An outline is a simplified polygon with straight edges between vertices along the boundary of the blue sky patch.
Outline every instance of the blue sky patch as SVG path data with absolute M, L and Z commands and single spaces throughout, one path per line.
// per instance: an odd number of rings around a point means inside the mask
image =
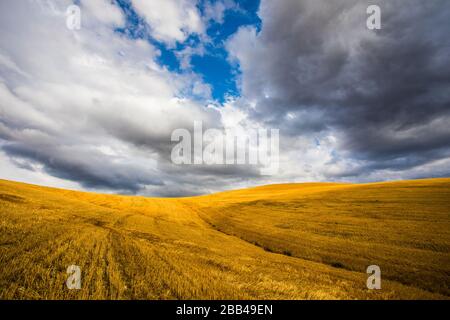
M 231 65 L 227 59 L 228 55 L 224 47 L 226 40 L 238 30 L 241 26 L 254 25 L 259 31 L 262 23 L 257 14 L 259 6 L 259 0 L 247 0 L 235 2 L 233 6 L 224 12 L 223 21 L 219 22 L 211 20 L 204 22 L 207 27 L 206 32 L 207 37 L 192 34 L 182 43 L 178 43 L 173 47 L 169 47 L 164 43 L 154 39 L 151 35 L 151 30 L 142 17 L 138 15 L 129 0 L 115 0 L 122 10 L 126 18 L 126 23 L 124 27 L 115 29 L 117 32 L 133 39 L 145 39 L 157 48 L 161 53 L 157 60 L 160 65 L 165 67 L 172 72 L 195 72 L 212 88 L 212 98 L 222 104 L 228 96 L 235 96 L 239 94 L 236 83 L 236 79 L 239 73 L 236 67 Z M 191 70 L 182 70 L 179 58 L 179 53 L 188 47 L 194 48 L 203 47 L 203 53 L 191 55 Z M 197 6 L 202 17 L 205 20 L 205 6 L 223 0 L 201 0 Z

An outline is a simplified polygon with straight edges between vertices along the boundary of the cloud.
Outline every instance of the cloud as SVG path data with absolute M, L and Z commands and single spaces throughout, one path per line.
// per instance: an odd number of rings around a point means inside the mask
M 136 158 L 132 160 L 119 156 L 113 156 L 102 152 L 90 146 L 53 146 L 49 144 L 42 144 L 40 149 L 28 143 L 14 143 L 12 144 L 7 144 L 3 149 L 9 156 L 27 159 L 33 163 L 37 163 L 44 166 L 44 171 L 49 174 L 64 179 L 74 181 L 79 181 L 84 188 L 111 190 L 111 189 L 125 193 L 137 193 L 144 187 L 150 185 L 163 186 L 164 184 L 158 176 L 156 168 L 152 171 L 149 167 L 149 161 L 147 158 L 140 166 Z
M 7 8 L 1 8 L 0 55 L 0 136 L 4 153 L 17 163 L 23 159 L 36 165 L 21 166 L 64 179 L 75 181 L 85 188 L 135 192 L 143 191 L 146 186 L 153 185 L 164 188 L 165 182 L 160 178 L 166 175 L 158 169 L 157 161 L 168 161 L 171 149 L 170 135 L 175 128 L 192 126 L 194 120 L 203 121 L 206 126 L 220 126 L 220 114 L 212 109 L 206 110 L 201 103 L 186 96 L 186 92 L 195 91 L 199 97 L 207 88 L 195 74 L 173 74 L 155 62 L 159 52 L 150 44 L 142 40 L 131 40 L 115 32 L 113 25 L 123 20 L 107 1 L 82 6 L 82 27 L 78 32 L 67 29 L 65 23 L 65 9 L 71 1 L 48 4 L 48 2 L 9 2 Z
M 284 129 L 288 136 L 305 137 L 335 136 L 339 139 L 332 153 L 339 154 L 353 165 L 360 166 L 363 170 L 350 170 L 361 177 L 377 170 L 401 168 L 407 177 L 409 169 L 449 156 L 450 128 L 450 95 L 448 90 L 450 83 L 450 52 L 447 31 L 450 19 L 450 10 L 445 1 L 424 2 L 420 1 L 362 1 L 350 0 L 335 2 L 311 0 L 290 0 L 279 2 L 262 0 L 259 13 L 263 23 L 259 33 L 252 27 L 242 27 L 227 44 L 232 61 L 239 64 L 242 73 L 241 78 L 242 99 L 246 100 L 248 114 L 256 121 Z M 369 4 L 379 4 L 382 14 L 382 30 L 373 31 L 366 28 L 366 9 Z M 350 172 L 346 167 L 342 172 Z
M 206 2 L 204 8 L 204 19 L 206 22 L 211 21 L 213 21 L 217 23 L 222 24 L 224 21 L 225 12 L 228 10 L 239 10 L 239 8 L 238 4 L 231 0 L 223 0 L 225 1 Z
M 239 66 L 240 97 L 229 99 L 221 105 L 211 101 L 211 87 L 189 67 L 189 57 L 194 54 L 205 54 L 209 40 L 205 30 L 211 21 L 222 22 L 226 11 L 235 8 L 232 1 L 207 2 L 202 14 L 194 1 L 131 1 L 132 5 L 148 24 L 151 38 L 159 41 L 181 61 L 181 72 L 172 72 L 158 63 L 161 56 L 161 47 L 144 37 L 138 39 L 120 31 L 121 27 L 129 28 L 132 23 L 114 1 L 81 1 L 82 17 L 81 30 L 69 30 L 66 26 L 66 9 L 73 1 L 0 1 L 0 175 L 5 178 L 70 188 L 167 196 L 199 194 L 260 184 L 303 181 L 344 180 L 365 181 L 450 175 L 450 139 L 449 48 L 446 34 L 450 11 L 443 1 L 423 2 L 411 0 L 405 8 L 403 1 L 377 1 L 382 10 L 382 30 L 370 31 L 365 26 L 367 2 L 352 0 L 335 2 L 312 0 L 262 1 L 258 14 L 263 22 L 260 30 L 250 26 L 242 27 L 226 44 L 230 62 Z M 280 128 L 280 172 L 274 176 L 261 176 L 257 167 L 245 165 L 236 166 L 198 165 L 178 166 L 171 163 L 171 132 L 178 127 L 192 130 L 194 121 L 203 121 L 203 128 Z M 193 34 L 201 35 L 197 41 L 186 40 Z
M 176 42 L 183 42 L 192 33 L 200 34 L 204 32 L 204 27 L 200 15 L 196 6 L 196 1 L 184 0 L 154 0 L 150 1 L 142 0 L 132 0 L 132 3 L 138 14 L 142 16 L 151 28 L 153 37 L 160 41 L 173 45 Z
M 50 2 L 31 1 L 7 3 L 1 3 L 0 40 L 0 140 L 2 163 L 10 163 L 0 171 L 3 177 L 67 187 L 77 187 L 92 190 L 163 195 L 197 194 L 231 186 L 257 174 L 255 168 L 235 167 L 176 166 L 171 163 L 170 156 L 173 144 L 170 139 L 172 131 L 177 128 L 192 130 L 194 121 L 202 121 L 205 129 L 223 127 L 219 108 L 207 107 L 205 99 L 210 95 L 210 88 L 194 73 L 173 73 L 156 63 L 160 53 L 151 43 L 140 39 L 131 39 L 114 29 L 125 19 L 108 0 L 94 4 L 81 3 L 82 22 L 80 30 L 70 30 L 66 27 L 65 12 L 71 1 Z M 218 186 L 217 179 L 221 179 L 224 183 Z
M 99 0 L 95 1 L 85 1 L 81 2 L 81 8 L 85 13 L 93 15 L 96 19 L 98 21 L 102 23 L 108 25 L 121 26 L 125 23 L 124 18 L 120 10 L 114 3 L 109 0 Z M 84 20 L 90 21 L 90 19 L 86 19 Z

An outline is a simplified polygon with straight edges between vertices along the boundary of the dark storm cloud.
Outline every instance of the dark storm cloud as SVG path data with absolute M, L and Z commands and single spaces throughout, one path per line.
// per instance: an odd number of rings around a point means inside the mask
M 234 188 L 234 186 L 246 181 L 252 181 L 260 176 L 259 171 L 253 166 L 213 166 L 199 165 L 179 166 L 168 164 L 161 170 L 167 178 L 164 187 L 152 187 L 146 188 L 154 196 L 172 197 L 187 196 L 192 196 L 210 193 Z
M 180 115 L 180 117 L 172 119 L 159 119 L 155 122 L 165 125 L 158 128 L 154 128 L 154 119 L 149 119 L 148 123 L 143 124 L 134 122 L 133 119 L 124 119 L 121 115 L 107 114 L 97 114 L 93 117 L 95 125 L 102 127 L 108 134 L 127 143 L 133 144 L 136 147 L 150 150 L 156 153 L 161 161 L 166 162 L 171 162 L 171 153 L 173 146 L 177 143 L 171 141 L 171 135 L 174 130 L 179 129 L 187 129 L 192 137 L 194 136 L 193 131 L 194 121 L 202 122 L 203 131 L 212 128 L 220 128 L 220 116 L 216 110 L 202 110 L 201 115 L 192 115 L 189 119 L 188 115 Z M 138 114 L 135 118 L 139 118 Z
M 372 161 L 368 161 L 367 164 L 344 170 L 338 173 L 332 173 L 324 172 L 331 179 L 344 179 L 354 177 L 363 177 L 369 172 L 380 170 L 388 169 L 392 172 L 401 172 L 410 168 L 425 165 L 430 162 L 430 159 L 444 159 L 450 157 L 450 150 L 447 148 L 443 148 L 439 149 L 436 149 L 419 152 L 413 154 L 409 153 L 405 156 L 401 157 L 397 156 L 393 156 L 386 158 L 372 159 Z M 408 175 L 408 179 L 439 177 L 450 176 L 450 167 L 441 166 L 431 171 L 427 171 L 420 173 L 415 173 Z
M 444 157 L 448 157 L 450 144 L 450 42 L 448 34 L 450 27 L 450 6 L 447 0 L 417 1 L 413 0 L 361 1 L 288 0 L 284 1 L 262 1 L 260 12 L 263 23 L 261 32 L 257 34 L 245 28 L 229 42 L 229 51 L 238 61 L 242 70 L 242 83 L 243 97 L 255 102 L 255 107 L 249 109 L 252 117 L 269 125 L 283 128 L 283 132 L 291 136 L 312 135 L 328 130 L 339 132 L 341 150 L 346 152 L 348 157 L 369 162 L 367 170 L 408 168 Z M 366 28 L 366 9 L 369 4 L 377 4 L 381 7 L 382 29 L 373 31 Z M 287 115 L 295 118 L 291 121 L 287 121 Z
M 64 179 L 80 182 L 82 186 L 87 188 L 106 189 L 111 189 L 127 193 L 129 192 L 134 193 L 138 192 L 146 185 L 152 185 L 161 186 L 165 184 L 157 177 L 156 172 L 151 172 L 143 166 L 141 168 L 113 162 L 105 156 L 92 150 L 85 150 L 81 147 L 77 147 L 75 152 L 64 148 L 52 147 L 37 148 L 36 146 L 28 146 L 15 143 L 4 145 L 2 149 L 8 154 L 13 157 L 17 157 L 21 159 L 28 159 L 33 162 L 38 163 L 44 166 L 45 171 L 51 175 Z
M 243 165 L 235 166 L 209 165 L 174 165 L 170 158 L 172 149 L 177 142 L 171 142 L 171 133 L 174 129 L 181 128 L 187 129 L 193 138 L 193 119 L 184 118 L 174 123 L 167 123 L 165 130 L 151 131 L 152 126 L 143 126 L 132 122 L 133 118 L 127 119 L 112 113 L 106 113 L 99 115 L 93 111 L 89 128 L 96 128 L 96 132 L 107 132 L 110 136 L 135 147 L 145 154 L 143 160 L 131 162 L 103 152 L 97 148 L 107 142 L 106 137 L 78 136 L 70 132 L 55 132 L 46 128 L 27 128 L 27 125 L 10 121 L 6 118 L 0 120 L 0 136 L 3 142 L 0 147 L 17 167 L 34 171 L 36 167 L 41 168 L 49 175 L 80 183 L 83 188 L 109 190 L 124 193 L 147 193 L 157 196 L 184 196 L 204 194 L 221 188 L 216 185 L 219 178 L 222 182 L 222 188 L 232 183 L 259 176 L 259 169 L 254 166 Z M 208 116 L 207 112 L 203 116 L 203 131 L 219 124 L 214 112 Z

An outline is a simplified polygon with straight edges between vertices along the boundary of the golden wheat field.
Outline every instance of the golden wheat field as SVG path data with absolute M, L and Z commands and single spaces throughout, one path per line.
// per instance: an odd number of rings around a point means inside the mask
M 153 198 L 99 194 L 56 189 L 0 180 L 0 299 L 450 299 L 450 179 L 428 179 L 409 181 L 363 184 L 316 183 L 273 185 L 189 198 Z M 375 264 L 381 268 L 382 289 L 368 290 L 366 267 Z M 82 277 L 80 290 L 69 290 L 66 286 L 68 265 L 79 265 Z

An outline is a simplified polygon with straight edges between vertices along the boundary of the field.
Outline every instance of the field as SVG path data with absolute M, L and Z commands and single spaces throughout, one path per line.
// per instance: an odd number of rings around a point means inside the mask
M 0 299 L 450 299 L 450 178 L 364 184 L 315 183 L 274 185 L 189 198 L 153 198 L 98 194 L 56 189 L 0 180 Z M 82 289 L 70 291 L 66 286 L 68 265 L 80 266 L 82 274 Z M 366 286 L 368 265 L 378 265 L 381 269 L 382 289 L 370 291 Z

